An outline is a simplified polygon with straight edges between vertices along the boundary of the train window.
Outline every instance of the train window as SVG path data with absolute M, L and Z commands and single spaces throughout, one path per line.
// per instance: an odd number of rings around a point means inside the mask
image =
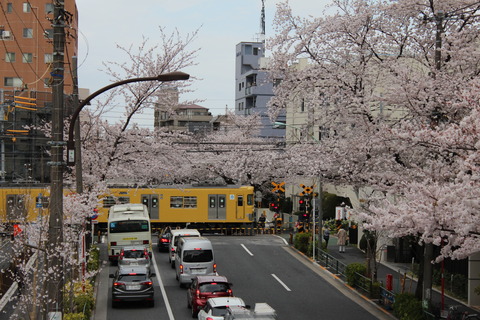
M 241 195 L 239 195 L 237 199 L 237 206 L 243 206 L 243 196 Z
M 130 197 L 118 197 L 118 203 L 123 204 L 130 203 Z
M 221 197 L 223 196 L 219 197 L 219 202 L 218 207 L 220 208 L 224 208 L 225 206 L 225 197 Z
M 149 207 L 149 201 L 148 197 L 142 197 L 142 204 L 148 207 Z
M 216 206 L 216 198 L 214 197 L 209 197 L 209 207 L 211 208 L 215 208 Z
M 197 208 L 197 197 L 195 196 L 186 196 L 188 197 L 184 197 L 184 207 L 187 208 Z
M 170 207 L 173 208 L 182 208 L 183 206 L 183 197 L 176 196 L 172 196 L 171 198 L 170 196 Z
M 105 208 L 109 208 L 116 204 L 116 202 L 114 198 L 115 197 L 109 196 L 108 196 L 103 199 L 103 207 Z
M 247 197 L 247 205 L 251 206 L 252 205 L 254 204 L 254 199 L 253 194 L 248 194 Z
M 156 208 L 158 205 L 158 199 L 154 197 L 152 197 L 152 208 Z

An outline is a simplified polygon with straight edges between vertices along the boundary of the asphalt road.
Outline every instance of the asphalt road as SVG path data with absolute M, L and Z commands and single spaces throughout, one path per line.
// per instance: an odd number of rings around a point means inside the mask
M 276 309 L 279 319 L 389 319 L 389 317 L 374 307 L 325 271 L 298 255 L 279 237 L 272 235 L 260 235 L 239 237 L 207 236 L 212 242 L 219 274 L 227 277 L 233 284 L 233 294 L 240 297 L 253 307 L 256 302 L 266 302 Z M 125 304 L 115 310 L 111 308 L 110 292 L 111 281 L 108 277 L 108 273 L 113 273 L 116 267 L 106 264 L 99 279 L 95 320 L 185 319 L 191 319 L 190 311 L 187 307 L 186 290 L 179 287 L 174 270 L 169 266 L 167 254 L 155 250 L 154 255 L 156 266 L 156 299 L 154 309 L 140 304 Z

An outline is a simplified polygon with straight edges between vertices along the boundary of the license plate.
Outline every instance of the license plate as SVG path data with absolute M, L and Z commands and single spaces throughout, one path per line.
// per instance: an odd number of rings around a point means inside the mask
M 203 269 L 204 268 L 200 269 L 191 269 L 191 273 L 194 274 L 205 274 L 206 270 L 207 269 Z
M 127 285 L 126 288 L 128 290 L 140 290 L 141 286 L 139 285 Z

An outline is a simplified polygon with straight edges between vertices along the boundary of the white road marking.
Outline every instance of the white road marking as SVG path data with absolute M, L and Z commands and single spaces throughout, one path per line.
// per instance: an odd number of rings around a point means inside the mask
M 169 318 L 169 320 L 175 320 L 169 301 L 164 286 L 158 267 L 155 260 L 153 252 L 152 253 L 152 262 L 154 263 L 154 267 L 156 276 L 157 281 L 158 279 L 159 284 L 162 294 L 165 304 Z
M 271 274 L 273 278 L 275 278 L 287 291 L 291 291 L 291 289 L 282 282 L 275 274 Z
M 241 245 L 244 249 L 250 256 L 254 256 L 253 253 L 248 250 L 244 244 L 241 244 Z

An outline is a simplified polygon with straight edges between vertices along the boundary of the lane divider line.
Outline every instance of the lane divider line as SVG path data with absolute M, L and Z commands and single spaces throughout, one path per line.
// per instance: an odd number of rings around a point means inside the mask
M 275 274 L 271 274 L 273 278 L 279 282 L 286 290 L 290 292 L 291 290 L 288 286 L 279 279 Z
M 154 263 L 154 267 L 156 275 L 156 277 L 155 277 L 158 281 L 162 294 L 169 318 L 169 320 L 175 320 L 167 295 L 158 267 L 154 257 L 154 253 L 152 251 L 152 262 Z
M 248 250 L 244 244 L 241 244 L 241 245 L 246 252 L 251 256 L 255 256 L 254 255 L 251 251 Z

